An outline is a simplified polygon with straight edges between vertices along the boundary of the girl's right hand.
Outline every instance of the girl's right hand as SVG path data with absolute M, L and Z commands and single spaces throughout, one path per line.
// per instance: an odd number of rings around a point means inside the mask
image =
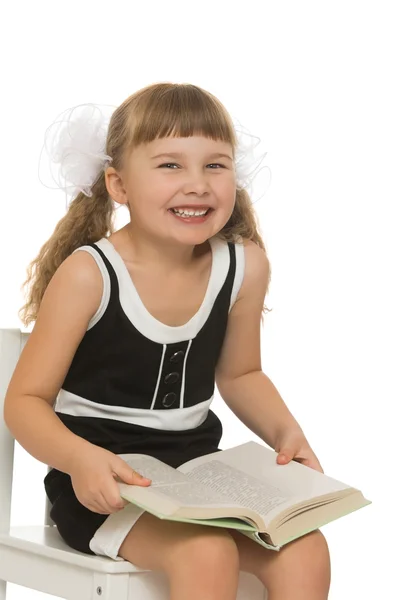
M 133 470 L 124 460 L 117 455 L 107 450 L 92 444 L 88 444 L 72 458 L 69 471 L 73 488 L 79 502 L 94 513 L 105 514 L 116 513 L 129 503 L 120 497 L 118 485 L 115 479 L 117 477 L 125 483 L 136 485 L 147 486 L 152 482 Z

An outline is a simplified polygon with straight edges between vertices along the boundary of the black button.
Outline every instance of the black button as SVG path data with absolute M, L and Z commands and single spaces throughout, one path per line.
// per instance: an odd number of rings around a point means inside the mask
M 172 373 L 167 374 L 164 379 L 164 383 L 169 384 L 171 384 L 175 383 L 179 380 L 180 376 L 181 375 L 177 372 L 170 372 Z
M 184 353 L 182 350 L 173 354 L 170 358 L 170 362 L 176 363 L 182 359 L 184 355 Z
M 171 392 L 167 394 L 166 394 L 163 399 L 162 401 L 162 405 L 167 408 L 169 408 L 175 401 L 177 397 L 177 396 L 175 393 Z

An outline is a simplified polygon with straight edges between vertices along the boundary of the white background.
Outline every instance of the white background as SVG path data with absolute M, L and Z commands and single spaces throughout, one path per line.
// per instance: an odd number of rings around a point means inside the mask
M 397 2 L 344 1 L 226 2 L 87 2 L 38 1 L 10 3 L 2 12 L 1 166 L 2 170 L 0 257 L 1 265 L 0 327 L 20 327 L 16 312 L 22 303 L 20 288 L 28 265 L 64 213 L 64 194 L 44 188 L 37 179 L 37 164 L 45 129 L 62 110 L 79 103 L 92 102 L 117 105 L 137 89 L 158 81 L 190 82 L 202 86 L 218 96 L 232 114 L 262 140 L 272 177 L 271 184 L 256 204 L 272 267 L 272 280 L 267 305 L 274 310 L 267 315 L 262 333 L 263 367 L 302 426 L 326 473 L 360 489 L 374 504 L 322 528 L 330 546 L 332 565 L 330 600 L 395 598 L 400 590 L 397 577 L 399 524 L 398 499 L 395 494 L 398 479 L 399 325 L 399 170 L 400 150 L 399 23 Z M 44 466 L 17 449 L 12 525 L 39 523 L 42 517 Z M 223 448 L 255 438 L 217 398 L 214 405 L 224 424 Z M 9 585 L 9 600 L 37 599 L 43 594 Z

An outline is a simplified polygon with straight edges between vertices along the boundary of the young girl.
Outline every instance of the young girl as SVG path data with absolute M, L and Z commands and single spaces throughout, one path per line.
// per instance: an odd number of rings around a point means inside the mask
M 175 467 L 192 458 L 219 450 L 222 424 L 210 408 L 216 383 L 223 399 L 240 419 L 278 454 L 281 465 L 293 459 L 323 471 L 302 431 L 269 378 L 262 372 L 260 356 L 260 320 L 270 278 L 269 264 L 248 193 L 239 183 L 236 165 L 237 138 L 232 120 L 216 97 L 194 85 L 161 83 L 146 87 L 129 97 L 114 111 L 107 130 L 104 151 L 93 158 L 102 162 L 89 186 L 86 182 L 28 270 L 29 296 L 21 312 L 24 325 L 36 321 L 8 389 L 4 414 L 8 427 L 18 441 L 39 460 L 53 467 L 43 481 L 52 506 L 51 516 L 66 544 L 85 553 L 108 556 L 115 560 L 125 559 L 144 569 L 163 570 L 168 576 L 172 600 L 234 600 L 236 593 L 239 569 L 255 574 L 269 590 L 269 600 L 326 600 L 330 583 L 329 551 L 323 534 L 318 530 L 286 545 L 280 552 L 270 551 L 232 530 L 160 520 L 119 498 L 116 477 L 129 484 L 148 485 L 152 483 L 132 470 L 120 455 L 131 453 L 147 453 Z M 128 206 L 130 222 L 116 232 L 113 225 L 114 203 Z

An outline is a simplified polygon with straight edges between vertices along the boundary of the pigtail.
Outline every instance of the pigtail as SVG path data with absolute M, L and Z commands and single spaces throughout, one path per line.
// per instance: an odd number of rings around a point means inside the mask
M 36 320 L 42 298 L 51 279 L 58 268 L 67 257 L 77 248 L 83 245 L 94 242 L 114 232 L 114 225 L 113 221 L 114 211 L 113 202 L 108 193 L 105 183 L 105 179 L 103 175 L 93 186 L 92 191 L 93 195 L 89 197 L 80 192 L 71 203 L 65 216 L 58 222 L 52 235 L 49 239 L 41 248 L 36 258 L 27 267 L 27 278 L 21 287 L 27 289 L 26 302 L 23 307 L 19 310 L 18 315 L 25 326 Z

